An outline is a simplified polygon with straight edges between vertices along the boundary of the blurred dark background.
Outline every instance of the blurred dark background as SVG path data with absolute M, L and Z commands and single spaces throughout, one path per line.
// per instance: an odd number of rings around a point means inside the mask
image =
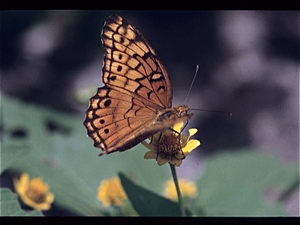
M 202 160 L 208 155 L 220 151 L 235 151 L 251 148 L 265 153 L 274 155 L 281 159 L 282 163 L 299 162 L 299 15 L 298 11 L 138 11 L 48 10 L 50 11 L 1 11 L 1 92 L 28 102 L 36 103 L 58 110 L 80 115 L 84 121 L 84 113 L 88 105 L 88 98 L 80 98 L 85 89 L 102 86 L 101 70 L 104 52 L 100 39 L 101 28 L 109 15 L 118 13 L 137 27 L 159 55 L 168 70 L 173 86 L 173 105 L 183 104 L 195 72 L 196 64 L 201 67 L 186 104 L 192 108 L 228 111 L 232 112 L 232 117 L 219 113 L 211 113 L 194 111 L 194 116 L 187 127 L 197 127 L 196 138 L 201 141 L 201 145 L 191 160 Z M 184 175 L 193 177 L 187 169 L 180 172 Z

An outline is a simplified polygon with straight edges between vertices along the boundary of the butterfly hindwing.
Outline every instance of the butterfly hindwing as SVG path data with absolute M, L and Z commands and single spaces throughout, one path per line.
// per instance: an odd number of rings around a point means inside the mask
M 118 145 L 126 144 L 127 139 L 130 135 L 135 133 L 143 127 L 145 127 L 144 124 L 151 121 L 155 112 L 153 109 L 145 107 L 144 103 L 137 99 L 127 94 L 119 92 L 105 86 L 105 87 L 99 89 L 95 96 L 92 97 L 90 101 L 90 105 L 87 111 L 86 118 L 84 123 L 88 131 L 88 135 L 93 138 L 95 147 L 100 147 L 104 150 L 108 151 L 116 148 L 117 143 Z

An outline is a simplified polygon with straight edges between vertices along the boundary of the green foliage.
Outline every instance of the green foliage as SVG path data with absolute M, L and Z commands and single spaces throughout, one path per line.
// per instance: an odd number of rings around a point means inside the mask
M 282 193 L 292 185 L 294 181 L 298 180 L 299 172 L 297 166 L 284 168 L 276 158 L 251 151 L 241 151 L 234 154 L 224 153 L 213 157 L 208 161 L 205 174 L 202 178 L 198 180 L 198 186 L 200 193 L 197 201 L 197 205 L 205 209 L 206 215 L 211 216 L 285 216 L 289 215 L 277 201 L 266 203 L 265 196 L 269 190 L 275 189 L 279 189 Z
M 0 215 L 3 216 L 42 216 L 44 215 L 40 212 L 42 211 L 35 211 L 35 210 L 28 212 L 22 210 L 20 204 L 17 199 L 18 198 L 16 194 L 13 193 L 10 189 L 6 188 L 1 188 L 0 191 L 1 200 L 0 203 L 0 210 L 1 208 Z
M 179 216 L 177 203 L 160 196 L 163 191 L 163 184 L 171 175 L 168 164 L 160 167 L 154 160 L 144 160 L 143 156 L 147 150 L 141 145 L 136 146 L 133 150 L 98 157 L 100 150 L 93 147 L 92 140 L 86 136 L 86 131 L 83 125 L 84 115 L 78 116 L 60 113 L 45 108 L 32 105 L 1 95 L 1 112 L 3 129 L 1 141 L 1 173 L 6 170 L 19 174 L 26 172 L 32 177 L 42 177 L 50 186 L 50 191 L 54 193 L 55 197 L 54 205 L 80 215 L 117 215 L 110 209 L 105 208 L 97 198 L 97 190 L 101 181 L 116 176 L 121 172 L 122 183 L 131 203 L 121 207 L 123 212 L 131 212 L 128 207 L 133 207 L 139 215 L 170 215 Z M 187 214 L 212 216 L 237 216 L 266 215 L 270 216 L 287 215 L 279 201 L 266 203 L 264 195 L 268 190 L 274 188 L 278 189 L 283 193 L 299 180 L 297 166 L 289 165 L 283 168 L 276 158 L 250 151 L 243 151 L 238 153 L 226 153 L 212 157 L 208 160 L 205 175 L 197 180 L 199 194 L 196 200 L 190 205 Z M 4 188 L 1 201 L 2 215 L 19 215 L 21 210 L 14 195 Z M 10 201 L 14 207 L 7 207 Z M 10 209 L 4 211 L 4 207 Z
M 168 199 L 162 197 L 142 187 L 135 184 L 131 181 L 122 173 L 120 173 L 119 176 L 126 193 L 132 204 L 134 208 L 140 216 L 180 216 L 181 214 L 180 209 L 178 203 L 172 201 Z M 186 209 L 186 213 L 189 217 L 192 213 Z

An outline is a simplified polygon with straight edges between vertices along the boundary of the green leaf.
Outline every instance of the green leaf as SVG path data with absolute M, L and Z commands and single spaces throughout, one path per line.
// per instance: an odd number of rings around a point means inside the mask
M 7 161 L 5 169 L 9 169 L 19 174 L 27 172 L 31 178 L 37 177 L 41 177 L 50 185 L 50 189 L 55 195 L 55 205 L 81 215 L 104 215 L 106 209 L 97 198 L 97 190 L 102 180 L 111 178 L 118 175 L 119 170 L 129 174 L 137 180 L 139 180 L 139 184 L 148 188 L 156 192 L 161 192 L 162 187 L 161 182 L 169 178 L 170 174 L 167 166 L 158 166 L 155 160 L 145 160 L 143 157 L 147 149 L 141 145 L 139 145 L 130 150 L 120 153 L 116 153 L 99 157 L 100 149 L 94 148 L 92 139 L 87 137 L 85 128 L 83 124 L 84 114 L 78 117 L 73 115 L 56 112 L 56 111 L 23 102 L 6 96 L 2 96 L 2 113 L 4 132 L 1 153 L 2 166 Z M 19 137 L 11 134 L 19 130 L 24 131 L 25 135 Z M 14 156 L 12 152 L 13 148 L 15 152 Z M 157 176 L 149 176 L 150 173 Z
M 9 189 L 7 188 L 0 188 L 1 192 L 0 194 L 1 198 L 0 205 L 1 212 L 1 216 L 43 216 L 42 212 L 40 211 L 33 210 L 29 212 L 22 210 L 20 204 L 17 199 L 19 197 Z
M 122 173 L 120 173 L 119 176 L 125 191 L 132 204 L 134 208 L 140 216 L 181 216 L 180 209 L 178 203 L 172 201 L 168 199 L 162 197 L 135 184 L 131 181 Z M 191 217 L 191 212 L 188 210 L 186 210 L 186 214 Z
M 299 175 L 297 167 L 283 167 L 275 157 L 251 151 L 242 151 L 234 153 L 225 153 L 213 156 L 208 160 L 205 174 L 198 182 L 198 186 L 200 195 L 197 199 L 198 208 L 204 208 L 206 215 L 211 216 L 286 216 L 288 215 L 281 204 L 275 200 L 267 202 L 266 195 L 269 190 L 280 190 L 283 192 L 292 185 Z

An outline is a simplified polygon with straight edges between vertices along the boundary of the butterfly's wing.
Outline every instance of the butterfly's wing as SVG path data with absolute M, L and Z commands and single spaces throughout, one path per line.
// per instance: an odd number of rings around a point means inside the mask
M 123 151 L 130 148 L 159 131 L 173 125 L 178 121 L 187 120 L 191 117 L 191 114 L 184 115 L 179 118 L 176 116 L 164 121 L 158 121 L 158 117 L 172 107 L 172 87 L 170 79 L 163 65 L 153 49 L 138 30 L 131 25 L 128 21 L 117 15 L 113 15 L 107 19 L 102 32 L 102 41 L 107 53 L 104 58 L 104 65 L 102 70 L 103 76 L 104 87 L 98 89 L 96 95 L 91 98 L 89 107 L 86 113 L 86 118 L 84 122 L 89 135 L 94 141 L 94 145 L 101 148 L 104 155 L 116 151 Z
M 145 103 L 134 97 L 125 93 L 121 93 L 106 86 L 98 89 L 97 94 L 91 99 L 89 107 L 87 111 L 86 118 L 84 123 L 87 129 L 89 135 L 94 141 L 94 147 L 100 147 L 103 151 L 101 154 L 108 154 L 117 151 L 123 151 L 130 148 L 159 131 L 171 126 L 180 121 L 189 119 L 193 114 L 187 114 L 179 118 L 175 117 L 161 122 L 160 123 L 153 119 L 155 113 L 155 109 L 148 107 Z
M 102 39 L 103 45 L 107 51 L 104 59 L 103 74 L 103 82 L 108 86 L 123 93 L 127 93 L 143 101 L 148 105 L 154 108 L 172 108 L 172 88 L 171 81 L 167 72 L 154 50 L 148 43 L 141 33 L 126 20 L 118 15 L 112 15 L 107 20 L 103 28 L 102 35 Z

